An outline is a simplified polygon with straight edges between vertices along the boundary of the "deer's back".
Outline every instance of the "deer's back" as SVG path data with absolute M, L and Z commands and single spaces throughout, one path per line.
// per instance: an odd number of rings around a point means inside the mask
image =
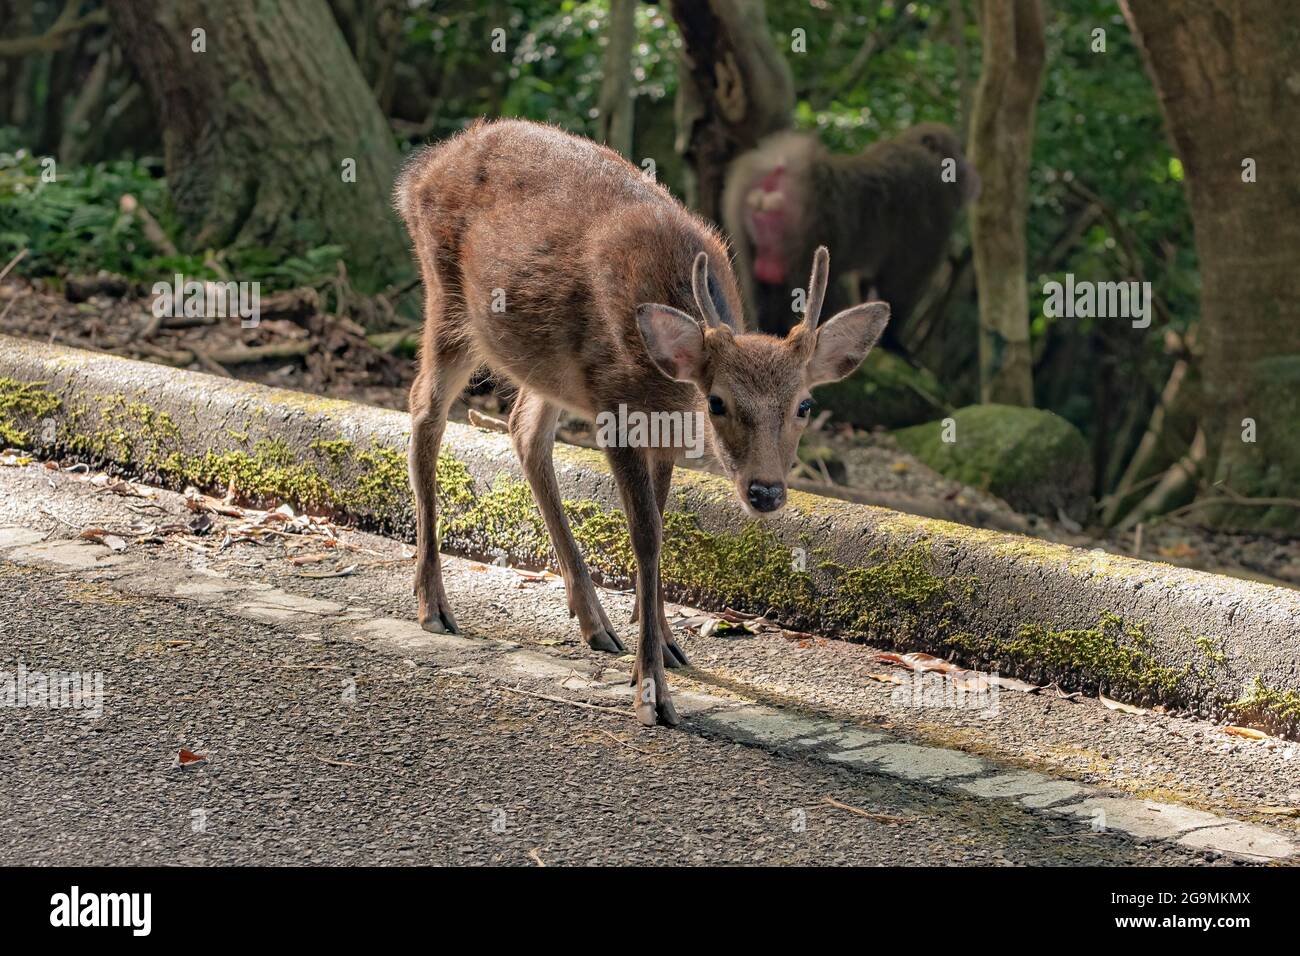
M 436 262 L 437 279 L 453 299 L 464 304 L 464 318 L 487 362 L 516 381 L 533 385 L 577 411 L 588 411 L 614 400 L 665 402 L 669 396 L 644 394 L 648 381 L 655 390 L 669 384 L 649 363 L 634 322 L 637 304 L 653 300 L 695 313 L 690 287 L 691 263 L 700 250 L 709 252 L 721 300 L 740 319 L 739 297 L 725 246 L 715 232 L 680 206 L 669 193 L 612 150 L 549 126 L 521 121 L 500 121 L 481 124 L 413 159 L 398 185 L 398 202 L 423 263 Z M 669 387 L 687 402 L 690 390 Z

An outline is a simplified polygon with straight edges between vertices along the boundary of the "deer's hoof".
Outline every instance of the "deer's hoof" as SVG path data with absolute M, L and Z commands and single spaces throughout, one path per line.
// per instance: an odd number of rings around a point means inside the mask
M 680 720 L 674 706 L 665 680 L 661 677 L 657 679 L 635 680 L 636 686 L 634 704 L 635 713 L 640 723 L 646 726 L 677 726 Z
M 427 612 L 420 615 L 419 623 L 423 629 L 431 633 L 452 634 L 459 634 L 459 629 L 453 616 L 449 610 L 436 610 L 438 611 Z
M 664 643 L 663 654 L 664 666 L 670 668 L 679 668 L 689 666 L 689 661 L 684 652 L 676 642 L 671 639 L 667 639 Z
M 622 654 L 626 652 L 626 648 L 618 637 L 609 629 L 602 628 L 595 631 L 586 638 L 588 646 L 594 650 L 610 653 Z
M 635 706 L 635 713 L 640 723 L 646 726 L 652 726 L 661 725 L 671 727 L 677 726 L 680 721 L 670 697 L 665 694 L 654 701 L 648 701 L 638 700 Z

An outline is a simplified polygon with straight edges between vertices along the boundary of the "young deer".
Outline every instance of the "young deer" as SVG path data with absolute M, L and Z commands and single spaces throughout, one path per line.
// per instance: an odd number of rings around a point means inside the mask
M 435 467 L 448 409 L 481 363 L 511 380 L 519 389 L 508 421 L 513 443 L 549 532 L 567 588 L 568 606 L 590 648 L 619 653 L 625 648 L 605 613 L 565 516 L 552 464 L 554 432 L 562 408 L 594 421 L 600 412 L 693 414 L 705 421 L 713 452 L 749 513 L 774 512 L 785 503 L 785 481 L 811 408 L 810 388 L 853 372 L 879 337 L 890 315 L 887 304 L 876 302 L 850 309 L 817 327 L 829 268 L 825 249 L 815 254 L 805 320 L 784 339 L 743 332 L 737 283 L 720 236 L 614 151 L 552 127 L 521 121 L 485 122 L 412 158 L 398 182 L 395 199 L 415 245 L 427 298 L 419 371 L 409 397 L 413 423 L 409 468 L 419 521 L 416 581 L 420 624 L 434 632 L 457 630 L 443 587 L 436 536 Z M 677 452 L 671 448 L 608 447 L 605 451 L 618 486 L 637 565 L 635 614 L 640 633 L 633 674 L 636 716 L 645 725 L 678 723 L 663 669 L 687 663 L 665 620 L 659 574 L 662 521 Z

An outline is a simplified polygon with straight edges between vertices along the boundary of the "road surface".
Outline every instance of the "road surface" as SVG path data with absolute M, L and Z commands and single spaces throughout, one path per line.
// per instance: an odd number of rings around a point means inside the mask
M 1296 848 L 1295 819 L 1283 811 L 1300 803 L 1294 744 L 1240 739 L 1200 721 L 1114 712 L 1093 701 L 1005 690 L 976 707 L 927 697 L 908 671 L 878 662 L 871 648 L 787 633 L 680 635 L 694 668 L 669 675 L 685 720 L 681 729 L 642 729 L 631 716 L 626 660 L 590 652 L 568 618 L 560 581 L 453 558 L 447 561 L 448 587 L 464 636 L 429 636 L 412 624 L 409 549 L 395 541 L 344 530 L 333 547 L 327 529 L 274 519 L 195 512 L 177 494 L 46 468 L 40 462 L 0 468 L 0 680 L 77 674 L 86 693 L 63 704 L 0 707 L 0 864 L 681 864 L 1184 865 L 1290 861 Z M 601 592 L 612 620 L 627 621 L 629 596 Z M 672 607 L 674 620 L 690 624 L 703 613 Z M 206 759 L 178 767 L 182 748 Z

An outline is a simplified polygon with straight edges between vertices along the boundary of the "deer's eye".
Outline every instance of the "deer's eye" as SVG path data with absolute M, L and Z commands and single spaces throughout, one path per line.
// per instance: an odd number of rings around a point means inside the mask
M 719 395 L 708 395 L 708 405 L 710 414 L 717 416 L 725 415 L 726 411 L 726 407 L 724 401 Z
M 813 402 L 811 398 L 805 399 L 798 406 L 797 414 L 799 418 L 808 418 L 813 406 Z

